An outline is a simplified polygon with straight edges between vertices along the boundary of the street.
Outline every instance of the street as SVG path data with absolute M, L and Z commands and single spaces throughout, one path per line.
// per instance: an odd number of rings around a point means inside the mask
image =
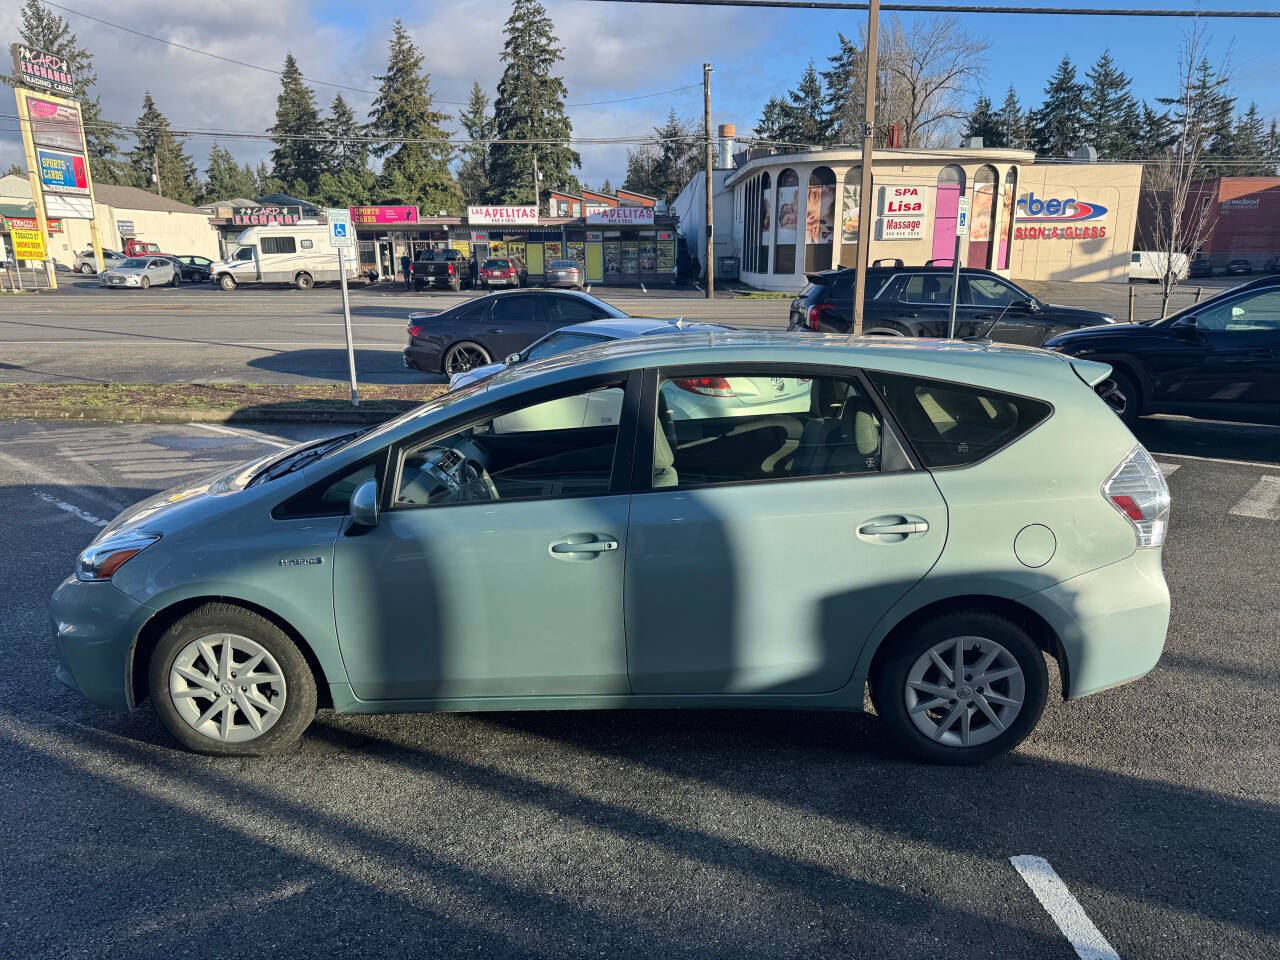
M 67 279 L 59 293 L 0 299 L 0 382 L 56 381 L 294 383 L 346 380 L 347 370 L 340 294 L 336 288 L 219 291 L 208 285 L 143 291 L 102 289 L 94 279 Z M 411 293 L 390 284 L 352 288 L 351 299 L 357 370 L 361 380 L 370 383 L 429 383 L 443 378 L 405 369 L 401 359 L 408 313 L 419 310 L 441 310 L 478 294 L 468 291 Z M 593 292 L 631 315 L 715 321 L 735 326 L 786 329 L 787 299 L 705 298 L 697 290 L 615 288 Z M 1119 284 L 1075 284 L 1058 282 L 1034 285 L 1036 294 L 1052 301 L 1109 311 L 1122 320 L 1127 314 L 1127 286 Z M 1142 317 L 1159 315 L 1155 288 L 1144 285 L 1136 289 L 1142 296 Z M 1174 306 L 1192 303 L 1191 287 L 1182 290 Z M 1218 287 L 1235 285 L 1218 277 Z
M 0 568 L 10 586 L 0 650 L 0 782 L 6 882 L 0 909 L 0 955 L 17 957 L 234 956 L 1036 957 L 1065 960 L 1077 955 L 1010 859 L 1044 857 L 1119 958 L 1273 958 L 1280 949 L 1275 865 L 1280 854 L 1280 763 L 1275 574 L 1280 558 L 1280 430 L 1157 418 L 1138 428 L 1169 478 L 1175 510 L 1164 565 L 1175 606 L 1163 660 L 1145 680 L 1064 705 L 1055 676 L 1041 726 L 1015 753 L 974 768 L 931 767 L 898 760 L 882 741 L 877 718 L 805 713 L 622 712 L 339 717 L 323 710 L 295 753 L 273 759 L 215 760 L 175 750 L 147 704 L 128 717 L 96 708 L 56 683 L 47 597 L 100 525 L 126 504 L 185 479 L 325 431 L 325 427 L 267 430 L 206 426 L 0 424 L 0 500 L 10 533 Z M 362 302 L 367 341 L 395 346 L 399 331 L 372 326 L 404 308 Z M 238 340 L 252 321 L 242 318 L 233 336 L 208 331 L 208 315 L 195 312 L 196 341 Z M 175 344 L 184 313 L 175 320 L 138 316 L 137 323 Z M 301 349 L 282 332 L 301 310 L 257 336 Z M 95 318 L 67 336 L 102 336 Z M 112 346 L 112 362 L 142 351 Z

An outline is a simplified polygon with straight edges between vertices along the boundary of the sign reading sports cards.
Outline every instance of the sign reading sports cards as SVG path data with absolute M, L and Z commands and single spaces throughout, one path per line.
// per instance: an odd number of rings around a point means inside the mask
M 87 166 L 84 156 L 78 153 L 71 153 L 45 148 L 37 148 L 36 152 L 41 184 L 44 190 L 51 193 L 86 196 L 90 194 Z
M 74 93 L 73 78 L 69 71 L 69 63 L 65 58 L 34 48 L 22 43 L 15 43 L 10 45 L 13 59 L 14 75 L 20 85 L 40 87 L 58 93 L 70 95 Z

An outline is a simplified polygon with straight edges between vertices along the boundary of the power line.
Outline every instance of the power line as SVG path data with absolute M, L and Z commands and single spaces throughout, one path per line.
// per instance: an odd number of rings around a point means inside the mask
M 1215 11 L 1192 8 L 1174 9 L 1053 7 L 1029 6 L 994 6 L 986 4 L 924 3 L 882 3 L 880 9 L 887 12 L 1040 15 L 1061 15 L 1134 17 L 1241 19 L 1280 19 L 1280 11 L 1259 11 L 1247 10 Z M 869 5 L 864 2 L 842 2 L 838 0 L 583 0 L 595 3 L 635 3 L 695 6 L 800 9 L 817 10 L 866 11 Z
M 130 27 L 56 3 L 46 1 L 48 6 L 130 34 L 174 47 L 184 51 L 281 77 L 283 71 L 225 56 L 140 31 Z M 701 86 L 700 81 L 668 90 L 627 97 L 586 102 L 565 104 L 566 108 L 586 107 L 636 101 L 669 95 Z M 379 91 L 303 76 L 303 80 L 309 83 L 377 96 Z M 458 101 L 435 97 L 434 102 L 455 106 L 468 106 L 467 101 Z

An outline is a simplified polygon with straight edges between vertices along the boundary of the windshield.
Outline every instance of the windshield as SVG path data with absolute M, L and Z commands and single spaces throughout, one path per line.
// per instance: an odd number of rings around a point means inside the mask
M 530 346 L 521 357 L 522 361 L 536 360 L 554 356 L 580 348 L 604 342 L 610 338 L 594 335 L 578 333 L 557 332 Z
M 553 260 L 551 263 L 551 269 L 571 269 L 577 267 L 577 262 L 573 260 L 562 260 Z
M 496 270 L 504 270 L 510 268 L 510 261 L 502 259 L 487 259 L 483 265 L 485 269 Z
M 121 264 L 121 268 L 143 268 L 147 265 L 148 261 L 143 258 L 129 258 Z

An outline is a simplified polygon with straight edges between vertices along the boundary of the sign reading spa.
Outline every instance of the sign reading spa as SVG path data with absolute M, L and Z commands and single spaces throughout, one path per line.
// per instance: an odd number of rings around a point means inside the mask
M 1014 240 L 1075 240 L 1103 238 L 1107 236 L 1107 227 L 1100 222 L 1108 214 L 1108 208 L 1100 204 L 1081 200 L 1073 196 L 1041 198 L 1031 191 L 1018 199 Z

